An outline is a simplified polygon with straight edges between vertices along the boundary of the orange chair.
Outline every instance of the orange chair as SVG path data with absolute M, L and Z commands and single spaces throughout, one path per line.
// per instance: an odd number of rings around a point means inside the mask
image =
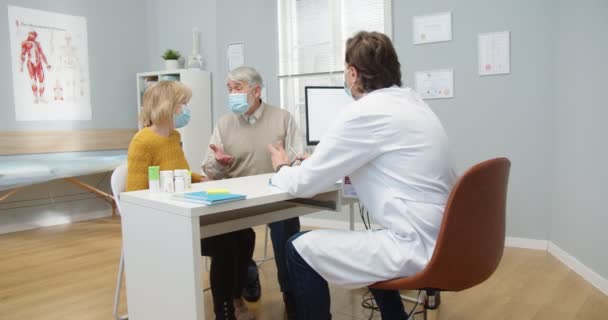
M 434 252 L 427 266 L 420 272 L 410 277 L 394 279 L 373 284 L 370 288 L 397 290 L 422 290 L 426 292 L 424 303 L 424 319 L 439 319 L 440 291 L 461 291 L 472 287 L 483 282 L 493 274 L 499 263 L 503 253 L 505 237 L 505 211 L 510 162 L 507 158 L 495 158 L 475 165 L 462 175 L 453 188 L 446 205 L 441 227 Z

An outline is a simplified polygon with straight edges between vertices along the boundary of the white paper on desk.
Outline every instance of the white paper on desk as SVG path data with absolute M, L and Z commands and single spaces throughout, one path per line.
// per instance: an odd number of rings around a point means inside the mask
M 440 70 L 420 71 L 415 73 L 415 77 L 416 91 L 420 94 L 423 99 L 433 99 L 450 98 L 454 97 L 454 74 L 453 69 L 444 69 Z
M 413 44 L 419 44 L 448 41 L 452 40 L 452 17 L 451 12 L 447 12 L 443 13 L 439 13 L 431 15 L 419 16 L 415 16 L 413 19 Z
M 244 65 L 244 43 L 231 43 L 233 44 L 229 44 L 227 49 L 228 67 L 229 71 L 233 69 Z
M 510 31 L 503 31 L 505 32 L 487 33 L 478 35 L 478 64 L 479 75 L 487 75 L 506 74 L 510 73 Z

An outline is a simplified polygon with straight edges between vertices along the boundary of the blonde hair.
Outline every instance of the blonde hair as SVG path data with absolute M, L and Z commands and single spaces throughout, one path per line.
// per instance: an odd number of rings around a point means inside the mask
M 143 127 L 148 127 L 153 124 L 157 124 L 171 117 L 176 107 L 189 101 L 192 95 L 192 90 L 182 83 L 177 81 L 159 81 L 159 82 L 149 87 L 145 92 L 143 98 L 143 107 L 140 116 L 140 122 Z

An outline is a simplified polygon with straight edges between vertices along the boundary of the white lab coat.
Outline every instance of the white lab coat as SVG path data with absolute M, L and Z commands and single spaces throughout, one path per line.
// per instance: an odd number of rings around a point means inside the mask
M 392 87 L 373 91 L 345 108 L 321 140 L 312 156 L 297 167 L 283 167 L 272 179 L 273 184 L 294 195 L 304 197 L 313 196 L 345 176 L 349 176 L 361 202 L 373 218 L 384 229 L 377 231 L 316 230 L 300 236 L 293 244 L 304 260 L 326 280 L 330 283 L 349 288 L 363 287 L 379 281 L 412 275 L 424 268 L 433 253 L 447 198 L 456 178 L 449 159 L 447 136 L 438 118 L 414 90 L 407 88 Z

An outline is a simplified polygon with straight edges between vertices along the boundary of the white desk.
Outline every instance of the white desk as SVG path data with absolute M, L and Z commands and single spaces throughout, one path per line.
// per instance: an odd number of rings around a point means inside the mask
M 302 204 L 293 202 L 306 202 L 310 199 L 297 199 L 273 186 L 267 185 L 271 174 L 193 184 L 192 192 L 212 188 L 229 188 L 232 193 L 246 194 L 248 199 L 211 206 L 172 200 L 168 194 L 151 193 L 147 190 L 121 193 L 123 247 L 125 258 L 128 309 L 129 319 L 134 320 L 174 319 L 187 320 L 204 320 L 203 286 L 201 275 L 202 271 L 200 239 L 206 237 L 294 217 L 322 210 L 336 210 L 341 208 L 341 198 L 340 185 L 336 184 L 320 195 L 314 197 L 315 203 Z

